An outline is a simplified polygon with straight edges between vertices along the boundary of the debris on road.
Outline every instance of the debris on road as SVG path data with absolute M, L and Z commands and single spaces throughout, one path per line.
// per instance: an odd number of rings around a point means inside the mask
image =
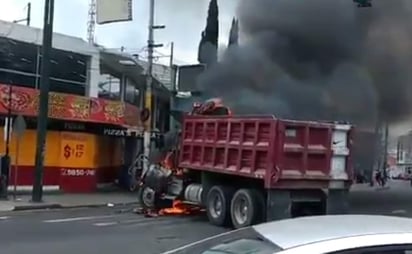
M 180 200 L 175 200 L 173 203 L 172 207 L 160 209 L 145 209 L 141 207 L 133 209 L 133 213 L 145 215 L 145 217 L 157 217 L 162 216 L 183 215 L 197 215 L 204 212 L 205 210 L 197 205 L 191 204 L 186 203 Z
M 201 208 L 197 205 L 194 205 L 186 203 L 183 202 L 179 200 L 175 200 L 173 203 L 173 206 L 170 208 L 166 208 L 162 209 L 159 211 L 159 215 L 189 215 L 198 214 L 205 210 Z

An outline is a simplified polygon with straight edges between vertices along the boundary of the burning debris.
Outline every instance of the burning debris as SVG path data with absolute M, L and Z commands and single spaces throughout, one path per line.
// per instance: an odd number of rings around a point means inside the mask
M 342 0 L 314 0 L 310 1 L 286 0 L 241 0 L 238 9 L 241 39 L 240 46 L 233 46 L 228 49 L 222 61 L 209 68 L 201 77 L 197 87 L 204 92 L 205 97 L 221 96 L 235 112 L 248 113 L 270 113 L 282 117 L 312 120 L 348 120 L 360 125 L 369 126 L 373 125 L 378 115 L 385 120 L 394 122 L 407 119 L 412 112 L 412 88 L 410 84 L 412 74 L 409 70 L 412 60 L 412 27 L 412 0 L 374 1 L 374 8 L 357 8 L 352 1 Z
M 157 209 L 150 209 L 140 208 L 135 210 L 135 213 L 139 214 L 143 214 L 147 217 L 171 216 L 186 215 L 196 215 L 200 214 L 204 212 L 204 209 L 197 205 L 186 203 L 180 200 L 174 200 L 172 206 L 167 208 Z
M 204 211 L 205 210 L 201 209 L 198 205 L 192 205 L 179 200 L 175 200 L 172 207 L 170 208 L 166 208 L 159 210 L 159 215 L 191 215 L 198 214 Z

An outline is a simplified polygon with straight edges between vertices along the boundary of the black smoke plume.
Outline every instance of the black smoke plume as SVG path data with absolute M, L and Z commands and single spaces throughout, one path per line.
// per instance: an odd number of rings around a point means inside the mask
M 372 8 L 358 8 L 351 0 L 241 0 L 238 10 L 242 42 L 239 47 L 230 47 L 220 63 L 210 68 L 201 77 L 198 83 L 199 89 L 204 91 L 205 96 L 221 96 L 237 113 L 270 113 L 279 117 L 312 120 L 342 120 L 351 121 L 360 125 L 372 125 L 379 115 L 381 119 L 395 122 L 408 118 L 412 110 L 412 0 L 374 0 Z

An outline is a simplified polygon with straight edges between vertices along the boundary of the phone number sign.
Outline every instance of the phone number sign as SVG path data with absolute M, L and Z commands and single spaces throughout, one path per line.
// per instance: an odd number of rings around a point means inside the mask
M 60 187 L 64 192 L 73 193 L 89 192 L 93 192 L 97 189 L 96 180 L 96 172 L 94 169 L 80 168 L 62 168 L 61 170 Z
M 94 176 L 95 174 L 95 170 L 89 169 L 67 169 L 65 168 L 61 170 L 61 175 L 64 176 Z

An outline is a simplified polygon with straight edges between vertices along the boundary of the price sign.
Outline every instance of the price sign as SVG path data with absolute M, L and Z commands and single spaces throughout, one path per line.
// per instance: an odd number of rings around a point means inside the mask
M 64 133 L 61 144 L 60 151 L 60 160 L 63 164 L 62 165 L 63 167 L 72 168 L 93 168 L 94 159 L 93 152 L 94 147 L 93 142 L 89 139 L 87 135 L 74 133 Z
M 72 157 L 79 158 L 83 157 L 84 155 L 85 149 L 85 145 L 83 144 L 76 144 L 74 145 L 70 144 L 66 144 L 64 147 L 64 153 L 63 155 L 66 160 Z

